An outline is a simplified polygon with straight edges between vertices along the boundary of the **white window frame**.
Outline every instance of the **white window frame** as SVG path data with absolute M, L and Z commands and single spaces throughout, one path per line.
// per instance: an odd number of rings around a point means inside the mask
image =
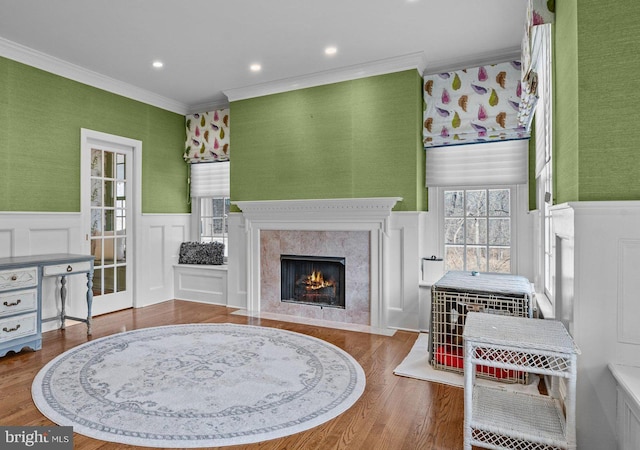
M 511 256 L 510 273 L 514 274 L 518 272 L 518 247 L 517 243 L 518 239 L 518 235 L 517 231 L 518 227 L 519 205 L 520 190 L 517 185 L 489 185 L 483 186 L 480 185 L 476 186 L 443 186 L 430 189 L 435 189 L 438 203 L 437 209 L 439 217 L 438 220 L 438 234 L 439 246 L 446 268 L 445 239 L 445 232 L 444 195 L 445 191 L 458 190 L 468 191 L 473 190 L 509 189 L 510 193 L 510 217 L 511 223 L 510 252 Z
M 192 236 L 194 236 L 194 240 L 201 242 L 220 242 L 224 244 L 224 259 L 226 263 L 228 255 L 228 210 L 230 203 L 230 198 L 225 196 L 214 196 L 210 197 L 191 197 L 192 209 Z M 203 228 L 202 224 L 203 218 L 203 214 L 202 201 L 212 201 L 216 199 L 220 199 L 224 201 L 226 205 L 226 211 L 220 219 L 223 221 L 222 225 L 223 231 L 222 233 L 214 234 L 207 234 Z M 211 216 L 207 215 L 208 218 L 219 218 L 216 216 Z
M 539 37 L 543 43 L 540 57 L 537 60 L 538 82 L 538 101 L 536 105 L 535 116 L 536 159 L 544 162 L 536 175 L 536 205 L 538 212 L 538 227 L 537 246 L 534 250 L 538 260 L 535 277 L 538 296 L 538 304 L 544 317 L 549 318 L 555 317 L 555 261 L 554 257 L 555 241 L 550 207 L 553 203 L 553 159 L 552 155 L 553 133 L 552 54 L 552 48 L 551 25 L 539 25 L 535 32 L 542 32 Z

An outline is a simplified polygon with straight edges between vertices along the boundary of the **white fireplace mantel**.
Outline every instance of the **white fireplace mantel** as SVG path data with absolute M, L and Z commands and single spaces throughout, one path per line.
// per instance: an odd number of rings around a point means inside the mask
M 247 258 L 247 307 L 249 313 L 259 313 L 261 285 L 260 274 L 260 230 L 304 230 L 327 231 L 349 231 L 362 230 L 370 232 L 371 281 L 370 286 L 371 326 L 377 328 L 385 328 L 383 309 L 384 281 L 388 278 L 385 272 L 388 268 L 385 241 L 388 231 L 392 208 L 402 197 L 383 197 L 377 198 L 284 200 L 264 201 L 242 201 L 234 202 L 242 211 L 245 222 Z
M 234 202 L 242 211 L 245 218 L 252 221 L 299 222 L 319 221 L 324 222 L 368 222 L 382 224 L 390 215 L 393 208 L 397 202 L 403 199 L 399 197 L 382 197 L 380 198 L 326 199 L 285 200 L 263 201 L 242 201 Z

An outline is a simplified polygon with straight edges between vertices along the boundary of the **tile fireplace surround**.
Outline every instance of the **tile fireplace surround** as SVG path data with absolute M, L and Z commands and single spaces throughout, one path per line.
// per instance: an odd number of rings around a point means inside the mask
M 245 222 L 247 257 L 247 313 L 272 312 L 310 318 L 366 325 L 376 328 L 385 328 L 383 297 L 386 267 L 386 236 L 388 236 L 391 211 L 396 203 L 403 199 L 396 197 L 379 198 L 291 200 L 265 201 L 240 201 L 235 203 L 242 211 Z M 347 260 L 346 302 L 348 307 L 344 310 L 312 306 L 281 304 L 280 299 L 280 253 L 325 256 L 345 256 Z

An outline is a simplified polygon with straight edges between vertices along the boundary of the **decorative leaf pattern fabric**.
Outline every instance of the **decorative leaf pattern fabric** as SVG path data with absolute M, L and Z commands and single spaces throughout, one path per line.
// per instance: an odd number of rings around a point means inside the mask
M 537 90 L 537 63 L 536 59 L 540 53 L 535 47 L 532 37 L 532 27 L 553 23 L 555 16 L 555 0 L 528 0 L 524 34 L 522 45 L 522 69 L 521 73 L 522 83 L 522 95 L 518 117 L 518 123 L 529 132 L 538 97 Z
M 229 146 L 230 142 L 229 131 L 229 108 L 208 112 L 192 114 L 185 117 L 186 134 L 187 138 L 185 143 L 184 160 L 191 163 L 218 161 L 225 161 L 229 160 Z
M 517 119 L 521 94 L 521 69 L 520 60 L 425 76 L 424 81 L 424 116 L 423 131 L 425 147 L 433 147 L 500 140 L 521 139 L 530 137 L 519 125 Z

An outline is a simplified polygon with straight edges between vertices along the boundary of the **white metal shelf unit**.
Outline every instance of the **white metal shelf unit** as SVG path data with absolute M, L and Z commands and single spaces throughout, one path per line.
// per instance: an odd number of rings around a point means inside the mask
M 464 423 L 464 449 L 471 450 L 473 445 L 491 449 L 529 449 L 542 450 L 561 449 L 576 450 L 575 402 L 577 362 L 579 350 L 561 322 L 557 321 L 475 313 L 468 314 L 463 336 L 465 348 Z M 502 389 L 476 385 L 476 368 L 480 365 L 512 370 L 520 370 L 553 377 L 549 396 L 506 391 Z M 563 377 L 566 381 L 566 395 L 562 400 L 557 384 Z

